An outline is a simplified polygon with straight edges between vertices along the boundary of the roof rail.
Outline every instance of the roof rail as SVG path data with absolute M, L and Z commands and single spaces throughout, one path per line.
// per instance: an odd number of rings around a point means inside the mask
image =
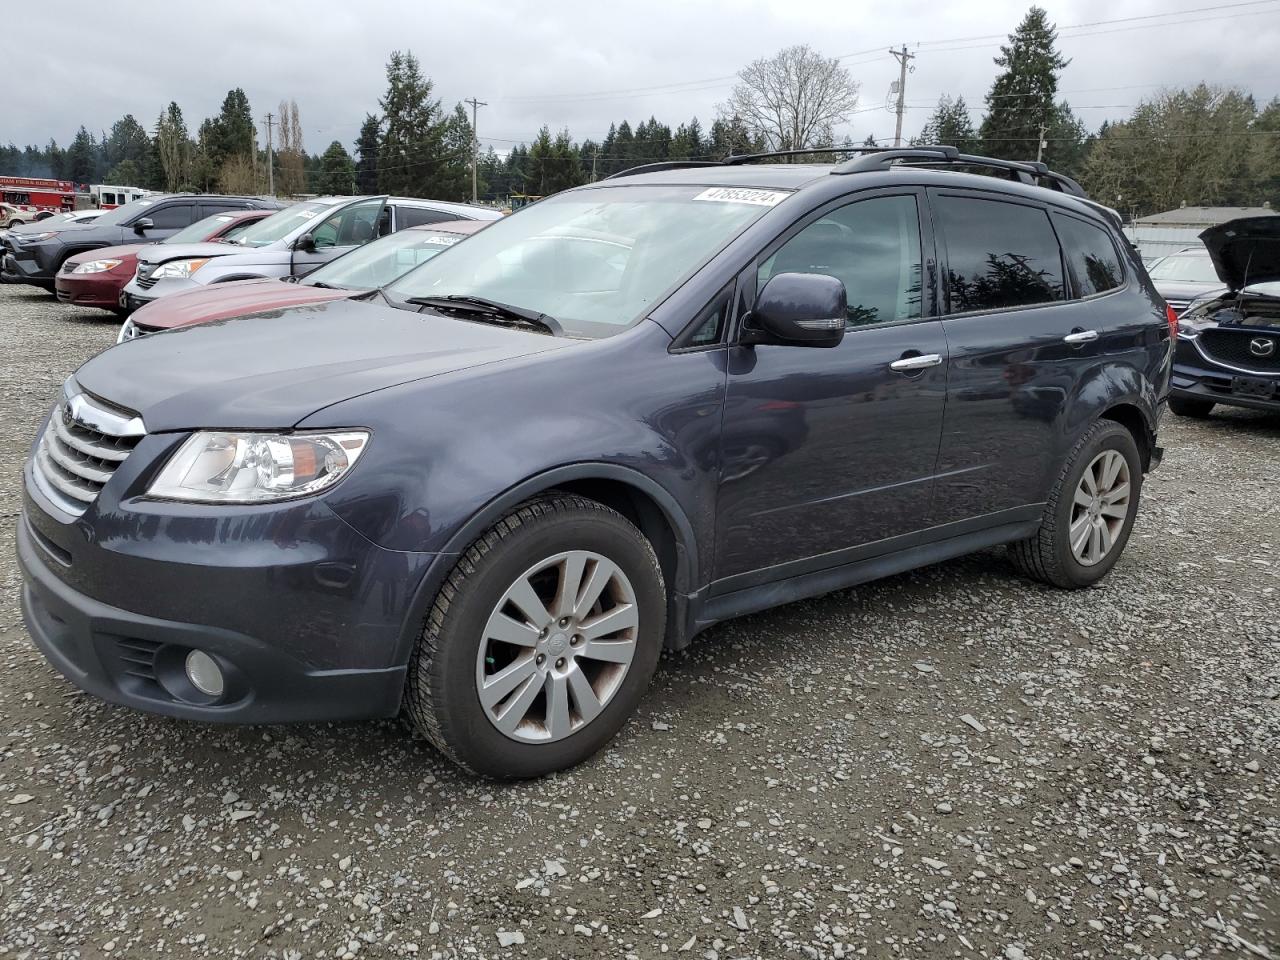
M 605 180 L 641 174 L 670 170 L 711 166 L 721 166 L 723 161 L 711 160 L 675 160 L 656 162 L 640 165 L 616 172 L 604 178 Z
M 902 160 L 913 166 L 962 166 L 986 168 L 1006 172 L 1010 179 L 1031 185 L 1042 185 L 1079 198 L 1088 197 L 1079 183 L 1067 176 L 1050 170 L 1047 165 L 1039 161 L 1017 161 L 960 153 L 955 147 L 947 146 L 882 149 L 850 160 L 835 168 L 832 173 L 843 174 L 883 169 Z

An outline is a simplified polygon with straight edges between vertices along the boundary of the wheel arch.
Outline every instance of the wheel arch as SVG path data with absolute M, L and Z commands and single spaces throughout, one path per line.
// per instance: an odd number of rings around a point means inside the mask
M 1122 402 L 1113 405 L 1102 412 L 1100 419 L 1111 420 L 1125 427 L 1133 436 L 1139 451 L 1144 472 L 1149 471 L 1155 444 L 1155 436 L 1146 416 L 1137 404 L 1129 402 Z
M 1065 449 L 1070 449 L 1078 438 L 1096 421 L 1105 419 L 1120 423 L 1130 430 L 1140 451 L 1144 473 L 1149 469 L 1155 451 L 1158 403 L 1155 386 L 1139 369 L 1130 363 L 1108 362 L 1095 367 L 1079 386 L 1071 402 L 1074 412 L 1065 441 Z
M 691 522 L 676 498 L 650 477 L 626 466 L 602 463 L 580 463 L 549 469 L 506 489 L 480 508 L 452 535 L 414 594 L 402 631 L 396 663 L 406 663 L 429 607 L 459 556 L 492 525 L 523 502 L 551 491 L 571 492 L 603 503 L 628 518 L 650 542 L 658 557 L 668 594 L 667 647 L 680 647 L 686 642 L 685 613 L 688 595 L 696 590 L 698 571 L 697 543 Z

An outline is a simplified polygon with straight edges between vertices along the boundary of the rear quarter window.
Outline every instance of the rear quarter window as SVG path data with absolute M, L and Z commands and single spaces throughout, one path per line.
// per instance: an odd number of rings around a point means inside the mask
M 964 196 L 943 195 L 933 197 L 933 208 L 942 228 L 947 257 L 947 281 L 951 313 L 982 312 L 1058 302 L 1066 299 L 1062 253 L 1047 212 L 1038 207 L 992 199 Z
M 1118 288 L 1124 283 L 1124 272 L 1112 237 L 1105 229 L 1077 218 L 1055 213 L 1053 220 L 1062 244 L 1078 296 L 1087 297 Z

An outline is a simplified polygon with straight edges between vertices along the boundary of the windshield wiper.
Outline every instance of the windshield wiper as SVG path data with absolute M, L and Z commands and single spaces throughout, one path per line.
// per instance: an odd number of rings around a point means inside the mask
M 463 312 L 473 314 L 487 322 L 503 325 L 526 325 L 542 329 L 555 336 L 564 336 L 565 330 L 558 321 L 546 314 L 481 297 L 466 295 L 449 295 L 436 297 L 408 297 L 402 302 L 413 305 L 429 307 L 440 310 Z
M 344 290 L 348 288 L 339 285 L 332 284 L 321 281 L 309 281 L 303 284 L 314 287 L 324 289 Z

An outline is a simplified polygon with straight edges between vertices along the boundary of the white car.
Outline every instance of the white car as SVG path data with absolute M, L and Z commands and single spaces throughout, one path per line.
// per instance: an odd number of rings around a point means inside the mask
M 380 196 L 376 197 L 324 197 L 295 204 L 251 226 L 231 242 L 150 246 L 139 252 L 137 272 L 122 293 L 121 307 L 132 311 L 156 299 L 206 284 L 248 279 L 300 277 L 366 243 L 409 227 L 448 221 L 501 219 L 502 213 L 494 208 L 441 201 Z

